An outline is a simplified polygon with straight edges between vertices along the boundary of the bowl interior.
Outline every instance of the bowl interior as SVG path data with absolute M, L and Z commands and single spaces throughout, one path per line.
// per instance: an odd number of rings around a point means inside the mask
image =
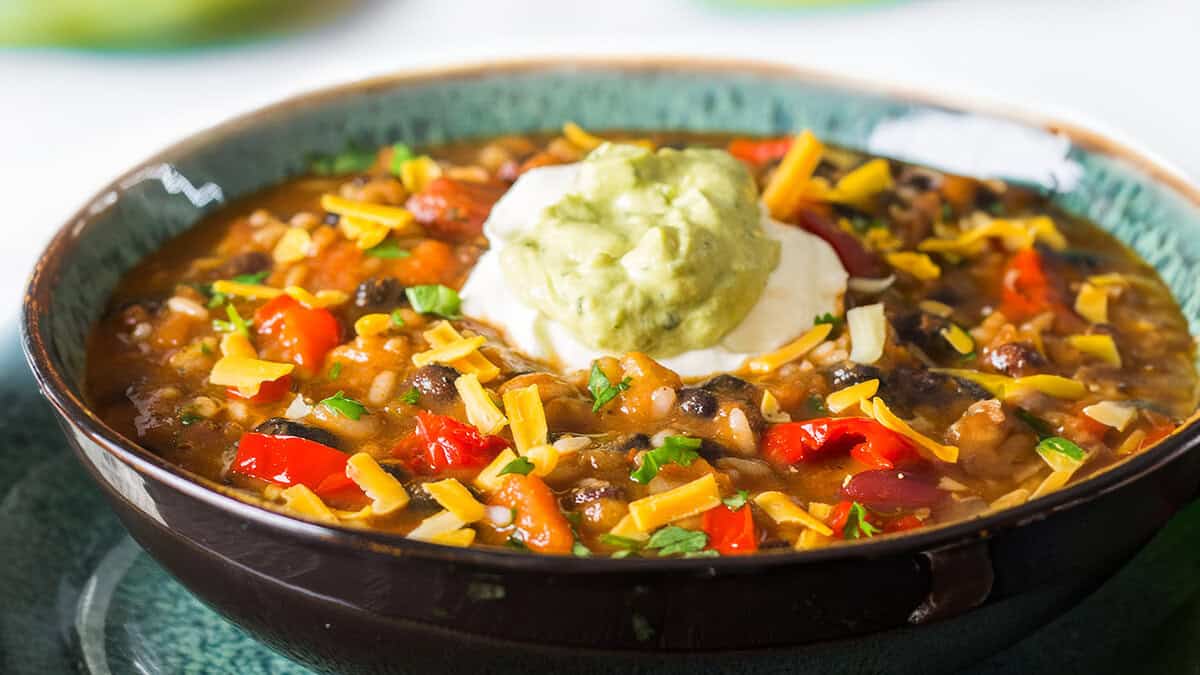
M 57 239 L 34 284 L 46 290 L 35 308 L 41 320 L 36 324 L 51 359 L 78 397 L 82 389 L 86 336 L 121 275 L 148 253 L 227 201 L 302 173 L 313 153 L 335 153 L 352 144 L 365 148 L 398 141 L 416 145 L 512 132 L 553 129 L 572 119 L 587 128 L 659 128 L 781 134 L 808 128 L 828 142 L 986 177 L 997 177 L 1042 187 L 1065 209 L 1090 218 L 1123 241 L 1156 268 L 1170 286 L 1195 334 L 1200 334 L 1200 214 L 1195 200 L 1153 177 L 1145 167 L 1091 144 L 1046 131 L 1040 125 L 948 108 L 910 98 L 849 87 L 790 70 L 746 65 L 619 62 L 615 63 L 533 64 L 462 69 L 434 75 L 387 78 L 302 97 L 252 114 L 189 138 L 123 177 L 89 204 Z

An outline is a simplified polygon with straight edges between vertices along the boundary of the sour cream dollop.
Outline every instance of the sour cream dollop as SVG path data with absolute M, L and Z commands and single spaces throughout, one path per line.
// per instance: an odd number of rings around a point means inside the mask
M 580 190 L 580 180 L 590 180 L 582 163 L 534 169 L 524 174 L 493 208 L 483 230 L 492 246 L 478 262 L 461 292 L 463 313 L 502 329 L 511 345 L 527 355 L 556 364 L 564 370 L 587 369 L 596 358 L 619 354 L 587 345 L 563 325 L 522 300 L 522 289 L 510 286 L 514 275 L 504 271 L 505 248 L 529 243 L 531 235 L 546 237 L 545 229 L 538 229 L 549 209 Z M 698 377 L 718 372 L 736 370 L 746 359 L 779 348 L 812 326 L 814 317 L 829 312 L 838 314 L 848 275 L 828 243 L 798 228 L 771 220 L 761 208 L 759 215 L 763 235 L 778 243 L 779 256 L 752 308 L 731 310 L 746 315 L 714 344 L 669 355 L 649 354 L 684 377 Z M 611 302 L 621 302 L 623 298 L 613 297 Z

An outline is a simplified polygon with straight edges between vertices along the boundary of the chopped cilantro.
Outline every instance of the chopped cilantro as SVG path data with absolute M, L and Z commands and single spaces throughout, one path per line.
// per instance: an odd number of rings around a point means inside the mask
M 1045 420 L 1038 417 L 1021 407 L 1017 407 L 1014 412 L 1017 418 L 1030 427 L 1035 433 L 1040 441 L 1049 438 L 1053 435 L 1050 424 Z
M 379 244 L 365 251 L 365 254 L 372 257 L 383 259 L 397 259 L 406 258 L 411 255 L 410 251 L 400 248 L 396 241 L 390 240 L 385 240 Z
M 269 270 L 265 270 L 251 274 L 245 274 L 235 275 L 232 279 L 233 282 L 244 284 L 261 284 L 269 274 Z
M 614 385 L 599 367 L 597 362 L 593 362 L 592 369 L 589 377 L 588 388 L 594 399 L 592 412 L 596 413 L 619 394 L 627 390 L 631 385 L 633 379 L 626 377 L 620 382 Z
M 389 316 L 392 326 L 396 327 L 400 327 L 406 325 L 400 310 L 396 309 L 391 312 Z
M 1042 439 L 1038 444 L 1036 449 L 1039 454 L 1045 455 L 1051 452 L 1060 454 L 1074 461 L 1079 462 L 1083 461 L 1086 456 L 1085 451 L 1076 444 L 1068 439 L 1056 436 L 1052 436 Z
M 607 533 L 601 535 L 600 539 L 602 543 L 618 548 L 633 551 L 641 549 L 641 543 L 635 539 Z
M 726 498 L 721 501 L 732 511 L 738 511 L 747 503 L 749 494 L 747 490 L 738 490 L 737 494 L 731 497 Z
M 859 214 L 855 214 L 850 220 L 851 225 L 854 230 L 859 233 L 864 233 L 870 229 L 881 228 L 887 228 L 887 223 L 881 219 Z
M 345 396 L 343 391 L 339 390 L 335 395 L 322 400 L 320 403 L 341 416 L 357 421 L 363 414 L 369 414 L 364 405 L 352 399 Z
M 415 386 L 412 387 L 400 396 L 401 401 L 409 405 L 417 405 L 420 399 L 420 391 Z
M 842 319 L 827 312 L 823 314 L 815 316 L 813 320 L 813 325 L 822 324 L 829 324 L 835 328 L 842 323 Z
M 213 353 L 212 349 L 207 342 L 203 341 L 199 341 L 199 347 L 202 354 L 209 355 Z
M 179 421 L 184 426 L 189 426 L 203 419 L 202 416 L 189 412 L 184 412 L 179 415 Z
M 592 553 L 590 549 L 580 541 L 576 540 L 573 545 L 572 550 L 572 554 L 576 557 L 586 558 L 587 557 L 591 557 Z
M 226 305 L 226 313 L 230 320 L 225 321 L 213 319 L 213 329 L 220 332 L 237 332 L 248 338 L 250 337 L 249 332 L 249 327 L 253 322 L 242 318 L 236 309 L 232 304 Z
M 402 172 L 402 167 L 404 163 L 414 158 L 415 156 L 410 147 L 403 143 L 396 143 L 392 145 L 392 154 L 390 170 L 393 175 L 400 176 Z
M 505 543 L 508 547 L 519 550 L 527 550 L 527 546 L 524 542 L 518 535 L 514 534 L 509 536 Z
M 700 554 L 708 543 L 708 537 L 704 532 L 689 530 L 672 525 L 663 528 L 654 533 L 645 545 L 645 549 L 657 549 L 660 557 L 680 554 L 691 557 L 697 556 L 688 554 Z
M 331 367 L 327 378 L 331 381 L 336 380 L 340 376 L 343 366 L 342 362 L 335 362 Z
M 449 319 L 459 318 L 461 301 L 456 291 L 443 285 L 426 285 L 412 286 L 405 289 L 406 296 L 414 310 L 423 314 L 434 314 Z
M 699 457 L 698 449 L 702 443 L 702 439 L 676 435 L 666 437 L 662 446 L 645 452 L 641 454 L 641 465 L 630 473 L 630 478 L 638 483 L 647 484 L 657 475 L 663 465 L 674 463 L 684 466 L 688 466 Z
M 866 508 L 857 502 L 852 502 L 846 523 L 843 529 L 843 537 L 846 539 L 857 539 L 867 537 L 872 537 L 880 531 L 868 521 Z
M 954 210 L 952 206 L 948 203 L 943 203 L 941 206 L 941 218 L 942 222 L 946 222 L 952 220 L 954 217 Z
M 810 395 L 807 401 L 808 405 L 815 413 L 823 415 L 829 413 L 824 403 L 824 399 L 818 394 L 815 393 Z
M 509 474 L 513 474 L 528 475 L 535 468 L 533 463 L 528 459 L 524 457 L 519 457 L 507 463 L 496 475 L 501 476 Z
M 227 301 L 227 297 L 222 293 L 214 292 L 211 296 L 207 305 L 208 308 L 212 309 L 220 306 Z

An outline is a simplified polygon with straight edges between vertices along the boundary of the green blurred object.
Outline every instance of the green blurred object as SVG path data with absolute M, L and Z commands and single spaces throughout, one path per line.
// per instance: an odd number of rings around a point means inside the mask
M 233 41 L 291 30 L 309 25 L 351 4 L 350 0 L 333 0 L 318 2 L 299 2 L 283 0 L 0 0 L 0 45 L 28 47 L 68 47 L 102 49 L 167 49 Z

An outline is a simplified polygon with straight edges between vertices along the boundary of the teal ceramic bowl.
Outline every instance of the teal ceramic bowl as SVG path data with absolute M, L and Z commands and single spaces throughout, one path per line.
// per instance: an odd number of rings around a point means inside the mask
M 1095 134 L 1045 120 L 981 111 L 921 96 L 761 64 L 646 59 L 504 63 L 381 78 L 300 96 L 201 132 L 139 165 L 104 189 L 59 232 L 37 265 L 26 298 L 23 328 L 27 357 L 79 457 L 136 540 L 199 597 L 276 648 L 316 668 L 345 673 L 470 667 L 525 669 L 532 658 L 561 670 L 652 665 L 685 670 L 697 664 L 747 667 L 763 657 L 788 666 L 895 672 L 956 667 L 1032 631 L 1106 578 L 1144 544 L 1175 511 L 1195 497 L 1200 478 L 1197 424 L 1193 422 L 1155 448 L 1078 485 L 988 517 L 849 547 L 724 559 L 623 560 L 540 557 L 499 550 L 446 548 L 374 533 L 303 522 L 239 499 L 229 491 L 169 464 L 109 428 L 89 409 L 82 393 L 86 336 L 121 275 L 142 258 L 228 201 L 303 173 L 310 155 L 400 141 L 418 145 L 504 133 L 553 129 L 572 119 L 589 128 L 636 128 L 783 134 L 807 128 L 829 142 L 976 175 L 1002 177 L 1048 191 L 1062 207 L 1092 219 L 1136 250 L 1168 282 L 1196 334 L 1200 331 L 1200 192 L 1167 169 Z M 866 638 L 874 649 L 855 649 Z

